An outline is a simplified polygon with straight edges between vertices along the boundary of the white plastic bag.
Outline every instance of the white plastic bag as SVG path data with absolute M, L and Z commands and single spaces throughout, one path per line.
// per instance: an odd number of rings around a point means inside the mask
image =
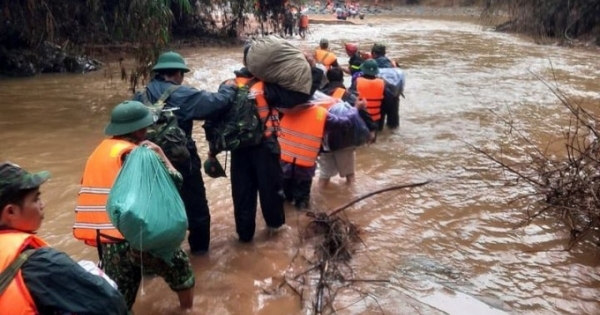
M 78 262 L 78 263 L 83 269 L 92 274 L 101 277 L 109 283 L 113 288 L 118 289 L 118 287 L 116 283 L 109 277 L 99 268 L 97 266 L 94 262 L 86 260 L 83 260 Z

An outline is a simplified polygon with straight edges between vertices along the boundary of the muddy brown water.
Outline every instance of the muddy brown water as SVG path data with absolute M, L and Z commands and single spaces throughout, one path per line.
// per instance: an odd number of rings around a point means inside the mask
M 391 280 L 389 284 L 357 285 L 372 296 L 361 301 L 358 294 L 350 290 L 339 293 L 336 305 L 340 314 L 426 314 L 600 314 L 600 275 L 596 257 L 584 256 L 585 245 L 569 253 L 537 251 L 564 248 L 567 234 L 551 222 L 541 220 L 526 228 L 514 228 L 523 218 L 523 205 L 508 203 L 524 189 L 502 185 L 502 174 L 493 170 L 489 161 L 471 151 L 465 142 L 493 150 L 506 138 L 504 124 L 491 113 L 510 114 L 516 125 L 540 144 L 559 135 L 566 120 L 565 111 L 532 72 L 559 85 L 564 92 L 589 105 L 600 102 L 600 62 L 598 54 L 552 46 L 539 46 L 513 35 L 493 33 L 471 22 L 405 18 L 399 19 L 380 18 L 362 22 L 372 25 L 313 25 L 307 41 L 291 40 L 304 49 L 314 48 L 321 37 L 326 37 L 344 64 L 343 41 L 354 41 L 365 47 L 376 41 L 387 42 L 389 56 L 398 58 L 407 75 L 406 98 L 400 105 L 401 127 L 396 131 L 385 130 L 375 145 L 357 149 L 357 185 L 347 189 L 338 177 L 332 187 L 322 192 L 313 187 L 312 208 L 331 209 L 357 196 L 385 186 L 431 179 L 435 182 L 421 188 L 386 193 L 364 200 L 347 211 L 349 218 L 362 227 L 365 245 L 352 261 L 358 278 Z M 77 259 L 96 259 L 95 251 L 75 240 L 71 234 L 78 184 L 86 159 L 103 137 L 102 131 L 112 107 L 129 96 L 126 83 L 119 81 L 118 66 L 112 65 L 104 70 L 84 75 L 50 75 L 0 81 L 0 144 L 0 160 L 11 160 L 31 170 L 50 170 L 54 178 L 42 188 L 46 206 L 46 218 L 40 234 L 52 244 Z M 194 314 L 306 314 L 294 293 L 264 294 L 263 290 L 278 284 L 298 246 L 298 223 L 301 215 L 289 206 L 285 209 L 289 228 L 269 239 L 259 214 L 256 241 L 247 247 L 236 243 L 229 180 L 205 178 L 212 217 L 210 255 L 192 259 L 197 279 Z M 241 49 L 206 48 L 182 50 L 192 70 L 185 83 L 214 92 L 221 81 L 232 76 L 232 71 L 240 67 Z M 146 278 L 134 309 L 137 314 L 178 314 L 177 299 L 160 278 Z M 193 131 L 203 159 L 207 152 L 200 121 Z

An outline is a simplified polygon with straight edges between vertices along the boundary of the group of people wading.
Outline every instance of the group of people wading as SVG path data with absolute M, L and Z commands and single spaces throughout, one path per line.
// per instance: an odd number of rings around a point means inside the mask
M 379 68 L 395 66 L 385 55 L 386 47 L 380 44 L 373 45 L 370 55 L 360 53 L 356 44 L 347 43 L 344 48 L 350 58 L 348 67 L 340 66 L 326 39 L 321 39 L 318 50 L 304 55 L 311 68 L 312 84 L 309 94 L 290 91 L 276 84 L 259 80 L 245 67 L 249 46 L 244 49 L 243 68 L 235 72 L 235 77 L 222 83 L 215 93 L 182 85 L 185 76 L 190 70 L 181 56 L 173 51 L 161 55 L 153 68 L 155 76 L 147 86 L 130 100 L 120 103 L 112 110 L 110 120 L 105 129 L 106 137 L 90 155 L 84 169 L 75 212 L 74 237 L 97 250 L 102 270 L 116 283 L 118 290 L 102 278 L 87 272 L 65 254 L 54 249 L 36 235 L 44 216 L 44 205 L 40 197 L 40 187 L 50 176 L 48 172 L 31 173 L 10 162 L 0 163 L 0 315 L 67 314 L 129 314 L 134 303 L 143 273 L 155 274 L 163 278 L 177 295 L 182 308 L 189 309 L 193 307 L 195 276 L 188 255 L 204 255 L 209 251 L 211 218 L 201 171 L 202 163 L 192 136 L 193 123 L 197 120 L 213 121 L 234 106 L 240 88 L 247 85 L 254 96 L 253 103 L 263 128 L 257 144 L 232 151 L 230 176 L 236 231 L 240 242 L 252 243 L 255 232 L 255 217 L 259 198 L 264 222 L 271 233 L 277 233 L 285 223 L 284 203 L 289 200 L 298 209 L 309 209 L 312 180 L 319 166 L 319 188 L 328 185 L 331 178 L 338 174 L 349 183 L 354 183 L 354 146 L 323 147 L 324 138 L 352 124 L 350 118 L 332 114 L 327 109 L 331 104 L 292 107 L 287 104 L 306 104 L 317 90 L 356 107 L 370 132 L 370 143 L 375 141 L 377 131 L 384 127 L 397 128 L 399 123 L 398 110 L 399 98 L 378 75 Z M 110 221 L 106 208 L 112 185 L 132 150 L 143 145 L 151 149 L 160 157 L 172 180 L 181 187 L 179 192 L 187 213 L 190 251 L 178 250 L 168 262 L 132 247 Z M 149 104 L 162 104 L 164 110 L 173 114 L 176 124 L 169 126 L 166 132 L 181 133 L 183 150 L 150 142 L 148 130 L 158 122 L 149 109 Z M 346 88 L 343 82 L 344 72 L 353 76 L 351 87 Z M 216 153 L 211 150 L 207 162 L 214 161 Z

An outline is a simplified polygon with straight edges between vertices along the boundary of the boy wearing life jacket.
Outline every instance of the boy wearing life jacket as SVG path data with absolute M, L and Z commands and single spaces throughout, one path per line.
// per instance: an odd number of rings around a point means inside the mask
M 30 173 L 15 164 L 5 162 L 0 164 L 0 314 L 15 315 L 59 314 L 69 313 L 99 315 L 103 314 L 116 315 L 127 315 L 127 308 L 122 295 L 101 277 L 89 273 L 64 253 L 56 250 L 46 244 L 36 233 L 40 227 L 44 218 L 44 204 L 40 197 L 40 187 L 50 176 L 48 172 Z
M 365 99 L 367 103 L 367 111 L 371 116 L 372 120 L 378 124 L 378 129 L 383 130 L 382 109 L 382 104 L 386 104 L 394 102 L 394 95 L 391 86 L 382 79 L 377 77 L 379 70 L 378 66 L 375 60 L 371 59 L 364 62 L 361 67 L 362 76 L 356 78 L 351 89 L 352 90 L 357 92 L 360 99 Z
M 327 109 L 319 105 L 309 104 L 307 105 L 299 105 L 291 109 L 280 109 L 282 116 L 280 123 L 281 134 L 278 138 L 281 149 L 281 166 L 283 170 L 284 184 L 284 193 L 287 201 L 293 202 L 297 209 L 309 209 L 310 192 L 316 169 L 316 161 L 320 151 L 323 137 L 328 130 L 339 129 L 344 130 L 352 127 L 353 121 L 348 117 L 341 117 L 328 113 Z M 316 74 L 321 72 L 315 67 L 316 63 L 312 56 L 304 54 L 311 67 L 313 75 L 313 90 L 318 84 L 319 80 Z
M 111 137 L 103 140 L 88 159 L 83 173 L 80 190 L 75 211 L 75 223 L 73 227 L 74 236 L 88 245 L 96 247 L 105 273 L 116 282 L 126 301 L 129 310 L 134 304 L 141 281 L 142 271 L 158 275 L 165 279 L 171 289 L 177 293 L 181 308 L 191 309 L 193 305 L 193 288 L 195 284 L 195 278 L 187 253 L 180 249 L 171 258 L 170 265 L 148 253 L 142 253 L 132 248 L 119 231 L 112 225 L 106 210 L 106 204 L 113 184 L 128 154 L 139 145 L 145 145 L 157 153 L 167 168 L 172 179 L 177 187 L 181 187 L 183 179 L 180 173 L 176 170 L 160 147 L 146 140 L 147 128 L 155 123 L 150 110 L 142 103 L 135 101 L 125 101 L 114 108 L 111 113 L 111 120 L 105 129 L 105 134 Z
M 327 146 L 324 145 L 323 150 L 320 154 L 317 161 L 319 169 L 319 187 L 327 187 L 331 178 L 338 174 L 341 177 L 345 177 L 347 185 L 355 182 L 355 151 L 353 134 L 349 135 L 342 130 L 335 129 L 327 131 Z M 354 93 L 346 90 L 343 81 L 343 73 L 341 68 L 332 68 L 327 73 L 327 78 L 329 83 L 321 90 L 326 94 L 331 96 L 337 100 L 341 100 L 353 106 L 357 107 L 360 117 L 365 123 L 371 133 L 371 141 L 374 140 L 378 125 L 374 123 L 370 115 L 365 109 L 366 102 L 363 100 L 359 101 Z

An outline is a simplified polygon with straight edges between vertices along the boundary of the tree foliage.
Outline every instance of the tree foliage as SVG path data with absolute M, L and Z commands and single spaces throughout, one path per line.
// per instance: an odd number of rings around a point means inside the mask
M 254 15 L 264 21 L 271 20 L 278 23 L 278 17 L 284 6 L 284 0 L 97 0 L 0 0 L 0 58 L 10 49 L 27 49 L 34 51 L 44 43 L 48 42 L 59 45 L 65 49 L 83 52 L 86 46 L 121 45 L 133 48 L 138 62 L 131 78 L 134 87 L 139 77 L 147 74 L 148 67 L 157 57 L 160 52 L 168 47 L 172 35 L 191 37 L 236 38 L 250 16 Z
M 526 32 L 538 36 L 545 36 L 556 37 L 570 40 L 578 37 L 591 35 L 596 37 L 597 41 L 600 45 L 600 1 L 596 0 L 486 0 L 485 9 L 485 14 L 507 13 L 511 20 L 510 25 L 510 29 L 515 31 Z

